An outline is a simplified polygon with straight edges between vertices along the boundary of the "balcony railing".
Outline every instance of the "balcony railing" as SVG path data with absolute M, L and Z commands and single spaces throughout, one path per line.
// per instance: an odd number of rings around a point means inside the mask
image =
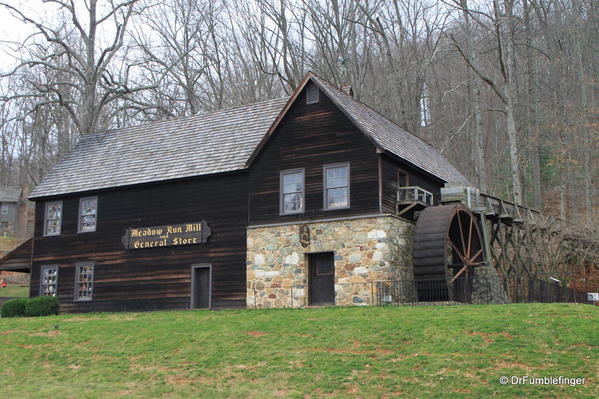
M 433 195 L 432 193 L 417 186 L 410 186 L 406 187 L 399 187 L 397 190 L 397 200 L 398 204 L 419 202 L 425 205 L 429 206 L 433 206 Z

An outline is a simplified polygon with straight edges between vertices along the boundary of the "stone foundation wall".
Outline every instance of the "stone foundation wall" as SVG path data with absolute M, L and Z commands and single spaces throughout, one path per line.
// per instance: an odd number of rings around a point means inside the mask
M 510 301 L 495 270 L 490 266 L 480 266 L 475 268 L 472 285 L 472 303 L 477 304 L 505 304 L 510 303 Z
M 309 245 L 304 248 L 299 241 L 300 224 L 254 228 L 248 228 L 247 241 L 247 304 L 248 308 L 301 307 L 308 305 L 308 275 L 307 254 L 322 252 L 333 252 L 335 267 L 335 304 L 340 305 L 368 305 L 373 303 L 373 295 L 377 281 L 413 279 L 412 266 L 412 244 L 414 225 L 389 215 L 356 219 L 310 223 L 304 224 L 309 227 L 311 239 Z

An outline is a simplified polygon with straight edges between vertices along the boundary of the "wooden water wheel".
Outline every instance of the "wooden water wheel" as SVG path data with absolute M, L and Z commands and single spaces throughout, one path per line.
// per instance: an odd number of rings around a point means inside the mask
M 416 283 L 416 288 L 419 301 L 450 301 L 469 302 L 472 289 L 472 268 L 484 264 L 482 240 L 476 217 L 464 205 L 443 205 L 441 206 L 429 207 L 422 211 L 417 222 L 413 250 L 413 270 Z

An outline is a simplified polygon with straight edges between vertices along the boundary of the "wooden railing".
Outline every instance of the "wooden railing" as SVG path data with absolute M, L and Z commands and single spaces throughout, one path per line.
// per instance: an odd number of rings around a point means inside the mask
M 441 188 L 441 202 L 445 204 L 459 202 L 467 206 L 476 213 L 484 213 L 488 217 L 493 217 L 510 222 L 521 223 L 525 221 L 530 222 L 536 222 L 548 217 L 537 210 L 516 204 L 513 202 L 501 199 L 492 195 L 480 192 L 480 190 L 470 186 L 452 186 Z
M 417 186 L 409 186 L 407 187 L 399 187 L 397 190 L 397 200 L 398 204 L 404 203 L 408 203 L 419 202 L 425 205 L 429 206 L 433 206 L 433 194 L 428 191 L 421 188 Z

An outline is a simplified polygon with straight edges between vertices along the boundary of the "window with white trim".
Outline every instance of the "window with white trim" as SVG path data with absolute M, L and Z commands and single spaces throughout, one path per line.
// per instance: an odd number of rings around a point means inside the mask
M 325 165 L 323 169 L 324 181 L 324 206 L 325 210 L 341 209 L 349 207 L 349 163 L 343 163 L 345 164 Z
M 97 212 L 97 205 L 98 201 L 97 197 L 80 198 L 79 215 L 78 233 L 88 232 L 92 232 L 96 230 Z
M 58 269 L 58 265 L 45 265 L 41 267 L 40 280 L 40 289 L 39 296 L 57 296 L 57 289 Z
M 280 173 L 280 214 L 291 214 L 302 213 L 304 210 L 304 172 L 303 168 L 298 170 L 294 170 L 284 171 Z
M 0 205 L 0 214 L 4 215 L 8 214 L 8 205 L 7 203 L 3 203 L 1 204 Z
M 46 203 L 45 216 L 44 231 L 44 235 L 49 236 L 56 235 L 60 235 L 61 230 L 62 208 L 62 202 L 58 201 L 59 202 L 50 202 Z
M 75 300 L 80 301 L 88 301 L 92 300 L 93 291 L 94 269 L 94 263 L 87 262 L 85 263 L 77 263 L 76 266 L 75 293 Z

